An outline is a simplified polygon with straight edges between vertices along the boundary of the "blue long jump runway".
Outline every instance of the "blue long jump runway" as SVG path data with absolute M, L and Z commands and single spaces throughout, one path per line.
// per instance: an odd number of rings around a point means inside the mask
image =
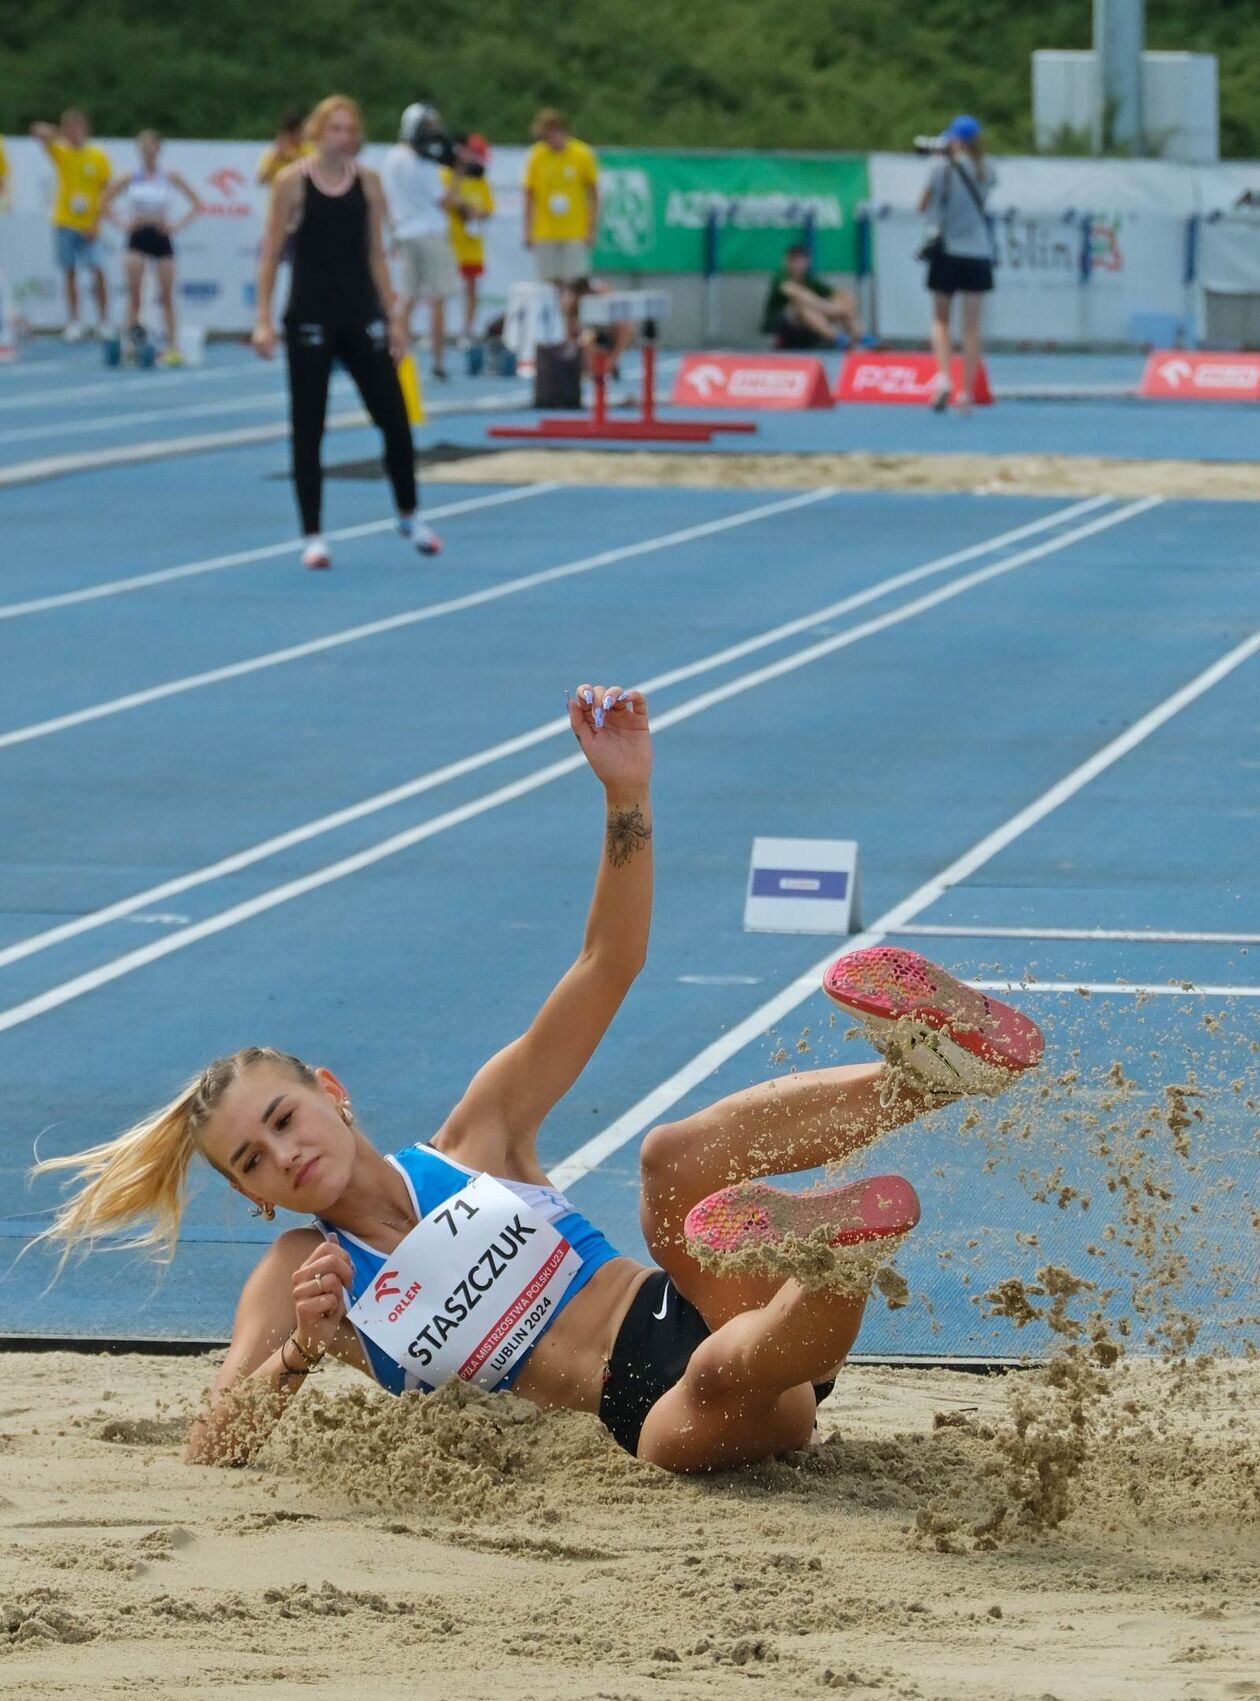
M 337 1068 L 384 1149 L 431 1133 L 482 1058 L 520 1030 L 577 947 L 600 843 L 599 792 L 562 731 L 561 690 L 582 676 L 656 680 L 659 899 L 650 964 L 599 1055 L 543 1131 L 542 1155 L 625 1250 L 639 1253 L 634 1132 L 593 1162 L 575 1157 L 670 1081 L 685 1083 L 661 1114 L 674 1116 L 768 1073 L 865 1056 L 831 1027 L 820 995 L 796 1004 L 687 1086 L 693 1060 L 772 1001 L 828 949 L 826 939 L 743 934 L 740 920 L 749 842 L 757 832 L 860 839 L 866 921 L 881 916 L 1040 799 L 1050 799 L 1037 821 L 923 908 L 916 922 L 965 931 L 904 939 L 971 976 L 1055 983 L 1024 995 L 1049 1036 L 1053 1094 L 944 1113 L 877 1146 L 866 1167 L 903 1169 L 924 1196 L 925 1221 L 898 1259 L 916 1299 L 901 1311 L 873 1305 L 860 1347 L 871 1354 L 1011 1356 L 1045 1343 L 972 1303 L 1003 1276 L 1053 1261 L 1118 1280 L 1126 1253 L 1091 1255 L 1117 1208 L 1093 1123 L 1113 1063 L 1133 1085 L 1106 1115 L 1118 1122 L 1196 1070 L 1204 1094 L 1188 1160 L 1156 1128 L 1153 1164 L 1193 1220 L 1184 1298 L 1222 1342 L 1256 1267 L 1242 1195 L 1255 1192 L 1254 1089 L 1256 879 L 1256 660 L 1245 658 L 1059 803 L 1052 789 L 1257 630 L 1252 510 L 1232 504 L 1075 504 L 1057 499 L 681 490 L 547 490 L 497 505 L 493 486 L 431 490 L 430 503 L 479 502 L 449 520 L 446 556 L 422 568 L 383 530 L 345 540 L 327 580 L 304 576 L 276 545 L 289 528 L 283 445 L 4 491 L 0 606 L 11 607 L 237 553 L 251 560 L 0 619 L 0 758 L 6 802 L 0 942 L 0 1046 L 5 1082 L 0 1328 L 14 1336 L 224 1339 L 240 1282 L 270 1234 L 216 1178 L 197 1176 L 176 1267 L 161 1281 L 136 1260 L 103 1253 L 47 1289 L 48 1259 L 12 1260 L 49 1211 L 56 1189 L 22 1183 L 32 1150 L 66 1151 L 109 1137 L 221 1050 L 261 1038 Z M 329 485 L 330 525 L 367 528 L 384 515 L 384 486 L 338 481 Z M 1194 934 L 1192 939 L 1027 938 L 1019 929 Z M 1038 1203 L 1057 1169 L 1091 1204 Z M 1229 990 L 1134 994 L 1177 979 Z

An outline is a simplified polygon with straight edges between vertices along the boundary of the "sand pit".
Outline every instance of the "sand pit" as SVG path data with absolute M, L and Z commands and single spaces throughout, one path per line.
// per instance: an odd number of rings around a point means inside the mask
M 7 1354 L 0 1440 L 0 1694 L 25 1697 L 220 1697 L 226 1694 L 527 1701 L 762 1695 L 1041 1701 L 1204 1701 L 1260 1694 L 1260 1482 L 1260 1364 L 1220 1363 L 1189 1375 L 1150 1364 L 1125 1370 L 1107 1403 L 1117 1426 L 1064 1477 L 1071 1510 L 1055 1528 L 1039 1528 L 1041 1485 L 1065 1446 L 1052 1389 L 1032 1385 L 1033 1371 L 987 1378 L 947 1372 L 850 1369 L 824 1411 L 825 1444 L 782 1463 L 706 1481 L 673 1479 L 623 1456 L 588 1417 L 540 1413 L 506 1396 L 389 1400 L 350 1372 L 330 1370 L 294 1405 L 265 1462 L 242 1470 L 185 1467 L 176 1452 L 182 1414 L 207 1377 L 207 1359 L 57 1354 Z M 1019 1460 L 1009 1451 L 1011 1393 L 1042 1415 Z M 1139 1423 L 1125 1405 L 1161 1414 L 1157 1424 Z
M 1157 495 L 1173 498 L 1260 500 L 1260 477 L 1252 464 L 1171 460 L 1134 460 L 1042 454 L 987 455 L 966 453 L 924 454 L 856 452 L 827 454 L 727 454 L 521 449 L 436 463 L 426 469 L 425 480 L 435 483 L 526 483 L 553 481 L 569 484 L 808 489 L 823 487 L 850 489 L 947 490 L 980 493 L 1140 496 Z

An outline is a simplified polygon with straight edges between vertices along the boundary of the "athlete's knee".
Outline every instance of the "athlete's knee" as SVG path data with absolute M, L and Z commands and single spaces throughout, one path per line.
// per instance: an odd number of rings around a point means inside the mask
M 688 1138 L 684 1122 L 655 1124 L 646 1134 L 640 1147 L 640 1170 L 643 1181 L 653 1183 L 666 1182 L 676 1177 L 687 1152 Z

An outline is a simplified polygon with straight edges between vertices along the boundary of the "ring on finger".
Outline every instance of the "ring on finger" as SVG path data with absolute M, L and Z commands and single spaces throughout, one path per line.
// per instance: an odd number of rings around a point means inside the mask
M 323 1272 L 318 1272 L 316 1278 L 316 1282 L 317 1292 L 323 1294 Z

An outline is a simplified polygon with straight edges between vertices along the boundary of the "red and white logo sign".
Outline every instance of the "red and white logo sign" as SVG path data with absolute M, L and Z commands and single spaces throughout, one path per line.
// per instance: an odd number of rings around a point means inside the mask
M 1260 401 L 1260 354 L 1236 353 L 1207 353 L 1177 350 L 1160 350 L 1149 355 L 1139 392 L 1143 397 L 1227 401 Z
M 838 401 L 926 405 L 934 397 L 938 369 L 934 357 L 926 352 L 904 351 L 851 351 L 845 358 L 835 395 Z M 975 403 L 988 405 L 993 400 L 986 369 L 982 361 L 977 373 Z M 952 364 L 953 401 L 961 396 L 963 379 L 961 358 L 956 357 Z
M 374 1280 L 374 1296 L 377 1303 L 381 1303 L 388 1296 L 397 1294 L 402 1290 L 396 1284 L 399 1273 L 397 1269 L 387 1269 L 381 1271 Z
M 233 167 L 222 167 L 206 174 L 206 182 L 212 186 L 214 194 L 203 198 L 203 213 L 210 216 L 240 218 L 252 216 L 253 208 L 250 201 L 246 198 L 247 180 L 243 172 Z
M 687 355 L 678 371 L 671 397 L 671 402 L 710 407 L 737 406 L 742 408 L 791 409 L 829 407 L 833 405 L 822 361 L 808 356 L 713 355 Z

